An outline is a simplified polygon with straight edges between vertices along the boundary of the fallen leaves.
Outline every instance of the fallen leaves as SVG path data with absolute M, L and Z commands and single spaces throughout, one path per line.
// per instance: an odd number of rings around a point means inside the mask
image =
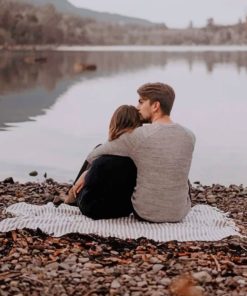
M 203 290 L 200 286 L 196 286 L 195 283 L 195 282 L 190 276 L 186 275 L 188 276 L 182 276 L 174 279 L 170 286 L 170 290 L 173 296 L 203 296 L 203 294 L 204 288 Z

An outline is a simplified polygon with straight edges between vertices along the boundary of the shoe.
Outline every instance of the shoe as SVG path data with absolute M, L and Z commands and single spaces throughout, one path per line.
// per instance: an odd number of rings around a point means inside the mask
M 55 196 L 54 200 L 53 198 L 53 203 L 55 206 L 59 206 L 60 204 L 64 203 L 64 199 L 63 201 L 59 195 L 57 196 Z

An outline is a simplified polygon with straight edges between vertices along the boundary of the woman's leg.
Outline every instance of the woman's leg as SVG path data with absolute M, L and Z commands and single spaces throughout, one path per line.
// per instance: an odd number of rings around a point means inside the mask
M 85 178 L 85 185 L 78 195 L 77 199 L 77 203 L 82 213 L 90 218 L 97 219 L 114 218 L 127 216 L 134 210 L 131 202 L 131 198 L 136 182 L 136 176 L 137 172 L 133 161 L 126 157 L 108 155 L 104 155 L 95 160 Z

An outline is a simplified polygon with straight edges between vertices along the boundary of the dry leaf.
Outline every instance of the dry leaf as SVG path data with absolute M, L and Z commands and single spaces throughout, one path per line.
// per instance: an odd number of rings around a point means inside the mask
M 188 276 L 183 276 L 175 279 L 173 280 L 170 286 L 170 290 L 173 296 L 203 296 L 202 289 L 199 287 L 194 285 L 194 281 L 191 276 L 190 276 L 186 275 Z

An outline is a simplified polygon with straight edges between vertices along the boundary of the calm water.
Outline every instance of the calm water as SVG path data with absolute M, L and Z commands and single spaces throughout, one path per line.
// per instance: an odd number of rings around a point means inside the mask
M 90 48 L 82 50 L 66 51 L 69 49 L 60 47 L 61 51 L 36 53 L 37 56 L 47 56 L 47 62 L 42 64 L 33 64 L 26 59 L 31 53 L 8 53 L 0 52 L 0 179 L 11 176 L 20 181 L 34 180 L 42 181 L 44 173 L 60 181 L 71 181 L 75 176 L 88 152 L 97 144 L 106 140 L 109 121 L 114 110 L 121 104 L 137 104 L 136 88 L 146 82 L 164 81 L 172 85 L 176 91 L 176 101 L 172 115 L 173 120 L 182 124 L 193 130 L 197 137 L 196 147 L 190 177 L 192 181 L 200 180 L 204 184 L 220 183 L 227 185 L 233 183 L 247 185 L 247 116 L 247 50 L 242 48 L 226 49 L 213 48 L 209 49 L 169 48 L 139 48 L 120 48 L 113 50 L 109 48 L 94 51 Z M 97 64 L 97 71 L 79 73 L 74 65 L 79 62 Z M 29 171 L 36 170 L 40 173 L 36 178 L 29 177 Z

